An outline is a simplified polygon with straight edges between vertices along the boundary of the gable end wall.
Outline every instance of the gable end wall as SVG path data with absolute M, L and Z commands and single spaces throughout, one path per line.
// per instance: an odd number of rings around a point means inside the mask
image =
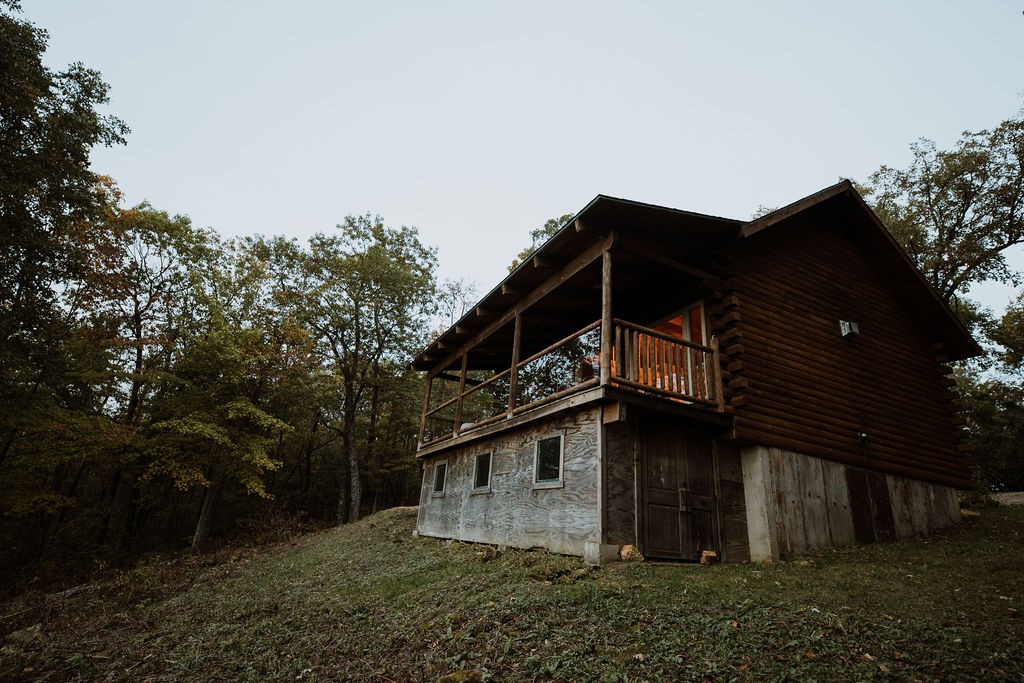
M 953 486 L 969 486 L 969 475 L 959 450 L 962 430 L 954 424 L 954 413 L 944 376 L 947 370 L 937 359 L 932 341 L 923 334 L 884 271 L 876 267 L 857 230 L 826 212 L 814 211 L 736 244 L 731 253 L 732 286 L 738 299 L 736 327 L 740 333 L 741 362 L 733 369 L 741 399 L 735 409 L 735 435 L 741 441 L 778 447 L 831 460 Z M 839 328 L 840 319 L 858 323 L 861 332 L 853 338 L 842 338 Z M 866 444 L 857 435 L 868 434 Z

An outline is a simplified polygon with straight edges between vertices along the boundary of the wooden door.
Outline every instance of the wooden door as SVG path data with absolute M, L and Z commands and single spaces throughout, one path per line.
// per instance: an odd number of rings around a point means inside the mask
M 643 552 L 646 557 L 694 561 L 699 560 L 702 550 L 716 550 L 718 545 L 715 533 L 715 505 L 712 446 L 709 436 L 693 429 L 656 421 L 646 421 L 638 425 L 638 440 L 642 481 Z

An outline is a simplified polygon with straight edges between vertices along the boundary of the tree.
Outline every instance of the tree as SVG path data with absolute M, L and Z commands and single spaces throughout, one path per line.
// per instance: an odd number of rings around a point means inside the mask
M 67 310 L 81 311 L 90 326 L 106 332 L 105 342 L 113 352 L 113 381 L 107 409 L 117 421 L 130 425 L 139 421 L 146 396 L 159 372 L 170 366 L 176 332 L 197 265 L 206 261 L 213 237 L 192 226 L 187 216 L 171 216 L 144 203 L 128 209 L 119 207 L 120 193 L 109 179 L 103 178 L 97 191 L 103 196 L 102 214 L 97 220 L 81 222 L 72 232 L 82 249 L 86 264 L 85 274 L 63 297 Z
M 389 377 L 388 368 L 405 366 L 425 339 L 425 323 L 433 309 L 435 253 L 421 244 L 414 228 L 387 228 L 378 216 L 348 216 L 333 235 L 318 234 L 312 238 L 304 269 L 306 277 L 304 305 L 306 321 L 318 342 L 324 361 L 338 378 L 342 396 L 343 479 L 338 496 L 338 521 L 352 521 L 360 517 L 362 501 L 361 460 L 357 442 L 357 426 L 360 415 L 367 409 L 366 461 L 371 458 L 376 436 L 376 412 Z
M 993 353 L 994 369 L 985 375 L 963 371 L 957 374 L 958 386 L 960 390 L 970 431 L 976 468 L 982 485 L 993 490 L 1024 490 L 1024 458 L 1021 451 L 1021 444 L 1024 440 L 1024 294 L 1020 294 L 999 320 L 990 320 L 985 327 L 986 336 L 998 345 Z
M 546 221 L 542 227 L 535 229 L 531 231 L 531 245 L 519 252 L 508 268 L 509 273 L 513 271 L 522 263 L 529 259 L 536 250 L 573 218 L 573 214 L 566 214 L 557 218 L 553 218 Z
M 99 204 L 93 189 L 97 177 L 89 170 L 89 154 L 93 146 L 121 144 L 128 128 L 118 119 L 97 113 L 96 107 L 107 102 L 107 86 L 96 72 L 76 63 L 56 73 L 41 64 L 48 37 L 45 31 L 12 15 L 21 10 L 17 2 L 3 2 L 10 12 L 0 11 L 0 255 L 0 386 L 0 431 L 0 465 L 9 454 L 14 442 L 26 434 L 26 424 L 34 419 L 34 410 L 62 401 L 60 387 L 67 359 L 65 342 L 72 336 L 67 315 L 57 303 L 58 283 L 81 274 L 83 264 L 79 247 L 68 233 L 72 225 L 95 214 Z
M 991 353 L 989 372 L 983 374 L 960 367 L 956 377 L 971 438 L 972 450 L 979 486 L 992 490 L 1024 490 L 1024 461 L 1020 445 L 1024 440 L 1024 293 L 1013 302 L 999 319 L 989 321 L 983 326 L 987 337 L 997 345 Z
M 460 278 L 455 280 L 447 278 L 438 286 L 436 296 L 438 324 L 438 333 L 442 333 L 464 315 L 469 308 L 475 304 L 478 298 L 477 283 Z
M 147 466 L 144 477 L 167 476 L 183 491 L 196 486 L 206 488 L 193 537 L 193 549 L 202 549 L 209 535 L 212 516 L 225 486 L 239 482 L 249 494 L 269 498 L 263 475 L 282 466 L 273 453 L 284 434 L 293 428 L 275 412 L 284 406 L 273 394 L 290 381 L 289 365 L 302 358 L 306 336 L 291 323 L 288 312 L 277 304 L 273 272 L 262 258 L 261 244 L 248 239 L 241 244 L 219 243 L 190 275 L 195 303 L 191 321 L 180 329 L 174 361 L 165 373 L 153 403 L 152 420 L 140 451 Z
M 864 189 L 878 215 L 944 301 L 950 302 L 963 295 L 972 284 L 990 280 L 1019 283 L 1020 275 L 1011 269 L 1005 258 L 1006 250 L 1024 242 L 1024 118 L 1024 112 L 1016 118 L 1006 120 L 990 131 L 964 132 L 952 150 L 939 150 L 932 140 L 923 139 L 912 145 L 913 160 L 907 169 L 896 169 L 884 166 L 870 176 Z
M 207 541 L 213 511 L 225 485 L 233 480 L 241 483 L 250 494 L 267 497 L 262 474 L 277 469 L 281 463 L 272 457 L 273 446 L 279 434 L 290 429 L 288 425 L 260 407 L 255 385 L 260 377 L 253 371 L 261 359 L 258 331 L 233 329 L 222 319 L 214 321 L 210 329 L 187 342 L 174 376 L 160 398 L 158 420 L 151 425 L 150 441 L 143 448 L 150 462 L 145 476 L 166 475 L 182 490 L 197 485 L 207 488 L 191 545 L 200 550 Z
M 95 108 L 107 102 L 108 89 L 98 73 L 76 62 L 62 71 L 51 71 L 41 62 L 49 39 L 45 31 L 17 17 L 19 3 L 6 0 L 0 6 L 0 481 L 0 515 L 25 520 L 24 527 L 41 529 L 34 542 L 41 547 L 47 535 L 46 517 L 71 506 L 83 463 L 122 444 L 127 436 L 96 411 L 100 399 L 95 380 L 107 363 L 107 353 L 60 297 L 66 283 L 82 277 L 87 266 L 74 232 L 76 225 L 99 214 L 101 203 L 94 190 L 97 178 L 88 165 L 93 146 L 121 144 L 128 129 L 119 119 L 99 114 Z

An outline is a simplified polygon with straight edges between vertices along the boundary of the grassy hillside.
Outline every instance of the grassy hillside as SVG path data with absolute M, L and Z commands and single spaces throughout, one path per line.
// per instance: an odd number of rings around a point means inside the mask
M 590 570 L 575 559 L 522 550 L 496 554 L 492 548 L 412 537 L 415 509 L 390 510 L 347 527 L 304 536 L 291 544 L 218 556 L 155 560 L 131 572 L 60 594 L 28 594 L 0 605 L 0 680 L 50 680 L 431 680 L 462 671 L 459 680 L 574 680 L 578 681 L 848 679 L 1024 679 L 1023 617 L 1024 507 L 986 510 L 982 518 L 928 541 L 828 551 L 777 564 L 703 567 L 621 563 Z

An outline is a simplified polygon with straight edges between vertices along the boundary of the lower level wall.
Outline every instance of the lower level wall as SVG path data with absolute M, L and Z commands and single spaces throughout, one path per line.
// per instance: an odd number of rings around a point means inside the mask
M 588 545 L 600 542 L 599 451 L 600 408 L 594 407 L 569 414 L 559 413 L 547 420 L 447 451 L 425 462 L 417 529 L 423 535 L 523 548 L 540 547 L 559 553 L 584 556 Z M 534 485 L 535 444 L 537 440 L 556 434 L 563 435 L 563 473 L 562 486 Z M 473 480 L 476 455 L 492 452 L 490 490 L 474 491 Z M 445 492 L 439 495 L 433 492 L 434 468 L 441 460 L 447 463 Z
M 923 536 L 960 519 L 956 490 L 951 487 L 850 466 L 780 449 L 757 446 L 743 449 L 741 453 L 751 560 L 771 560 L 821 547 L 848 545 L 859 542 L 902 540 Z

